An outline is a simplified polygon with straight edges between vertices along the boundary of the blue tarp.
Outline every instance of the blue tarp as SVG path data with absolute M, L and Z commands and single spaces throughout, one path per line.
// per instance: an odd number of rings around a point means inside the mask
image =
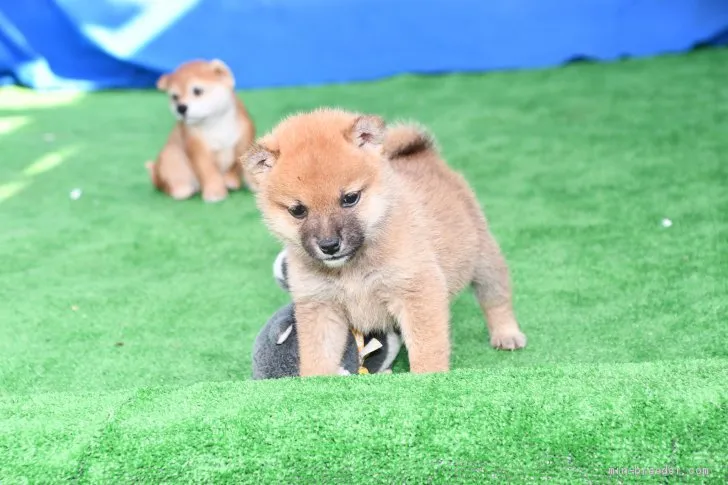
M 401 73 L 434 73 L 547 67 L 578 59 L 611 60 L 627 56 L 643 56 L 685 51 L 701 43 L 727 42 L 728 0 L 86 0 L 0 0 L 0 79 L 38 89 L 76 88 L 81 89 L 152 87 L 158 75 L 191 58 L 221 58 L 231 66 L 241 89 L 369 80 Z

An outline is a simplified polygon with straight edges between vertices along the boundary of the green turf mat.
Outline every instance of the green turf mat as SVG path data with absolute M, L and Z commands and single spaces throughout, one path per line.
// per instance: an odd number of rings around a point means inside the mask
M 628 480 L 635 476 L 610 475 L 610 468 L 672 469 L 671 477 L 718 483 L 728 478 L 728 359 L 631 364 L 525 367 L 490 371 L 464 370 L 445 375 L 415 376 L 402 375 L 267 382 L 204 383 L 180 388 L 142 388 L 120 404 L 118 394 L 110 397 L 102 393 L 83 395 L 53 394 L 32 400 L 14 399 L 0 401 L 0 413 L 12 438 L 0 437 L 0 452 L 11 458 L 0 469 L 9 480 L 24 478 L 33 483 L 72 479 L 87 483 L 415 483 L 486 480 L 520 482 L 548 478 L 558 483 L 590 480 L 602 484 L 610 478 Z M 83 422 L 80 438 L 72 431 Z
M 342 476 L 344 483 L 363 483 L 377 473 L 417 483 L 456 472 L 447 460 L 478 464 L 516 482 L 547 474 L 567 482 L 590 474 L 600 484 L 606 466 L 659 467 L 668 464 L 709 467 L 720 484 L 720 464 L 726 462 L 726 363 L 728 347 L 728 49 L 609 64 L 582 64 L 542 71 L 422 77 L 403 76 L 379 82 L 241 93 L 262 133 L 289 112 L 329 105 L 418 121 L 432 128 L 448 161 L 468 178 L 477 192 L 512 268 L 518 317 L 530 340 L 527 350 L 512 353 L 489 350 L 483 319 L 471 294 L 465 293 L 453 305 L 453 375 L 418 377 L 406 374 L 406 359 L 399 360 L 391 377 L 260 383 L 248 383 L 253 337 L 271 314 L 289 300 L 272 279 L 271 264 L 280 247 L 265 230 L 249 193 L 237 193 L 220 205 L 173 201 L 152 190 L 143 165 L 161 146 L 173 122 L 162 93 L 147 91 L 41 95 L 14 88 L 0 88 L 0 463 L 0 483 L 49 483 L 69 476 L 96 483 L 224 480 L 242 471 L 274 481 Z

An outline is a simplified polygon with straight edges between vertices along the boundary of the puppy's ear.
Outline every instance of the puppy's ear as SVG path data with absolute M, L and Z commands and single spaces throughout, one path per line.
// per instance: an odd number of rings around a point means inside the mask
M 158 89 L 162 91 L 166 91 L 168 89 L 169 85 L 169 75 L 165 74 L 161 76 L 157 79 L 156 85 L 157 89 Z
M 231 70 L 222 60 L 218 59 L 212 59 L 209 63 L 213 70 L 216 75 L 231 88 L 235 86 L 235 80 Z
M 354 122 L 349 131 L 347 138 L 353 142 L 357 147 L 377 148 L 381 147 L 384 141 L 385 123 L 383 119 L 377 116 L 371 115 L 364 115 L 358 117 Z
M 242 163 L 245 174 L 251 178 L 257 186 L 267 175 L 272 167 L 275 165 L 278 154 L 272 150 L 269 149 L 260 143 L 254 143 L 243 155 L 239 161 Z

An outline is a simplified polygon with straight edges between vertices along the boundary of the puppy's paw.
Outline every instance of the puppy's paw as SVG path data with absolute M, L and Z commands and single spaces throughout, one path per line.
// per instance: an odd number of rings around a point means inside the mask
M 170 189 L 169 194 L 173 199 L 178 200 L 184 200 L 189 198 L 196 193 L 197 190 L 191 186 L 175 186 Z
M 227 189 L 223 186 L 219 187 L 210 187 L 203 189 L 202 197 L 205 202 L 212 203 L 219 202 L 227 198 L 228 194 Z
M 511 331 L 501 331 L 490 336 L 490 343 L 492 347 L 502 350 L 516 350 L 525 347 L 527 342 L 525 334 L 516 329 Z
M 242 185 L 240 178 L 237 174 L 234 174 L 229 172 L 224 175 L 225 186 L 226 186 L 228 190 L 239 190 Z

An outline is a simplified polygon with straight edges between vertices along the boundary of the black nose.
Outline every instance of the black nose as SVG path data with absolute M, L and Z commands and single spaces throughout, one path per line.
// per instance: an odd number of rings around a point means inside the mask
M 324 254 L 331 255 L 335 254 L 340 248 L 340 240 L 337 236 L 323 239 L 318 242 L 319 247 Z
M 184 115 L 187 112 L 188 106 L 184 104 L 181 104 L 177 106 L 177 111 L 180 115 Z

